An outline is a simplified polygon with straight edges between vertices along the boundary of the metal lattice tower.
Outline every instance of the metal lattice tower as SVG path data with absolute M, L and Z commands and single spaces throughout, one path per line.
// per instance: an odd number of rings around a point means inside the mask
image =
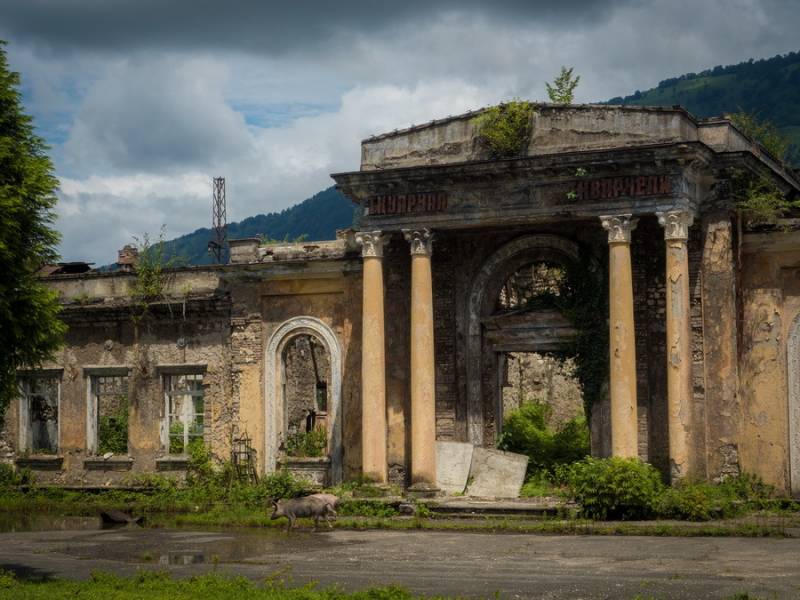
M 215 236 L 208 242 L 208 250 L 214 255 L 215 263 L 220 264 L 222 261 L 227 238 L 226 202 L 225 181 L 225 177 L 215 177 L 213 181 L 212 222 L 212 228 Z

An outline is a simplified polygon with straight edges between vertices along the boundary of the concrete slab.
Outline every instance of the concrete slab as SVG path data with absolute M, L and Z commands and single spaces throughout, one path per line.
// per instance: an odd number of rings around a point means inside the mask
M 528 460 L 528 456 L 498 450 L 476 447 L 473 451 L 470 475 L 471 482 L 467 490 L 467 495 L 477 497 L 514 498 L 519 497 L 520 490 L 524 482 Z
M 465 490 L 470 472 L 474 448 L 472 444 L 448 441 L 436 441 L 437 457 L 437 482 L 440 489 L 447 494 L 461 494 Z

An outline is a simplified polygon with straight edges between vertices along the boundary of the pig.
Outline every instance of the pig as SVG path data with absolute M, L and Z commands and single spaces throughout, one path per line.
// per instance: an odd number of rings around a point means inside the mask
M 324 499 L 312 496 L 290 499 L 283 499 L 273 503 L 273 512 L 271 516 L 273 520 L 282 516 L 288 518 L 287 528 L 287 532 L 294 528 L 295 522 L 298 517 L 313 517 L 315 525 L 314 530 L 318 527 L 320 518 L 324 517 L 327 524 L 332 528 L 329 518 L 331 515 L 335 517 L 336 513 L 331 503 Z
M 311 495 L 308 497 L 318 498 L 329 503 L 334 510 L 338 510 L 339 506 L 339 498 L 333 494 L 323 493 L 316 493 Z

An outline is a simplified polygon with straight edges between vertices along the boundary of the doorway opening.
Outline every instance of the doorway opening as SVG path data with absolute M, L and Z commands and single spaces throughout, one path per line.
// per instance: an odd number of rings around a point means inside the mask
M 528 477 L 538 490 L 553 481 L 560 466 L 579 460 L 590 454 L 590 435 L 585 414 L 583 389 L 578 376 L 573 342 L 578 333 L 564 309 L 568 306 L 570 290 L 566 265 L 561 262 L 534 257 L 517 265 L 499 287 L 493 312 L 484 322 L 488 354 L 496 366 L 495 413 L 496 441 L 498 448 L 529 456 Z
M 291 457 L 317 457 L 329 455 L 328 432 L 328 416 L 330 377 L 331 370 L 330 357 L 323 343 L 312 334 L 299 334 L 290 339 L 283 350 L 283 392 L 285 423 L 282 437 L 284 453 Z

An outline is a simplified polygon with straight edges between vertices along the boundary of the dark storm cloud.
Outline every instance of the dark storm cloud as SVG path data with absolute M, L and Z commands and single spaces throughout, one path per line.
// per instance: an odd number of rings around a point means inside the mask
M 225 2 L 218 0 L 11 0 L 0 5 L 0 34 L 54 52 L 79 50 L 120 52 L 139 48 L 202 49 L 218 48 L 251 52 L 281 53 L 322 45 L 334 37 L 356 32 L 370 34 L 409 23 L 422 23 L 443 13 L 454 12 L 490 15 L 494 19 L 514 21 L 523 20 L 556 26 L 587 24 L 605 19 L 622 7 L 642 4 L 644 0 L 447 0 L 440 1 L 412 0 L 393 1 L 373 0 L 279 2 L 251 0 L 236 0 Z

